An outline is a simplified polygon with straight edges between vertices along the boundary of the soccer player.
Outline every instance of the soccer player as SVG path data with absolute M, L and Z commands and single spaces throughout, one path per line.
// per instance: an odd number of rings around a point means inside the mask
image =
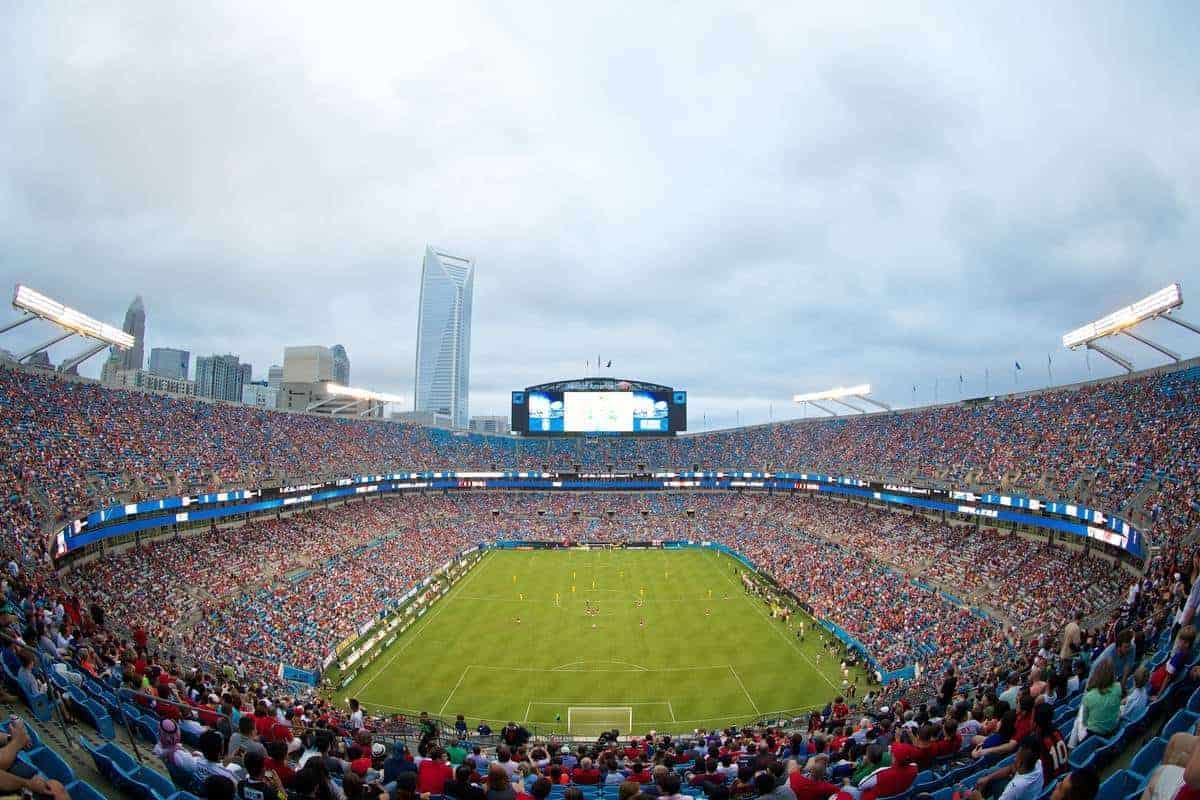
M 522 621 L 520 615 L 515 616 L 515 624 L 520 625 Z

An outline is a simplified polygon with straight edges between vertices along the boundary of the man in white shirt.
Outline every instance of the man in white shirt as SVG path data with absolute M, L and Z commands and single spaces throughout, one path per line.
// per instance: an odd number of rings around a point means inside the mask
M 1044 785 L 1044 780 L 1041 757 L 1042 743 L 1037 735 L 1029 734 L 1022 738 L 1013 763 L 1007 767 L 1000 768 L 980 778 L 971 794 L 971 800 L 982 800 L 984 789 L 993 781 L 1011 777 L 1000 796 L 998 800 L 1037 800 L 1041 793 Z

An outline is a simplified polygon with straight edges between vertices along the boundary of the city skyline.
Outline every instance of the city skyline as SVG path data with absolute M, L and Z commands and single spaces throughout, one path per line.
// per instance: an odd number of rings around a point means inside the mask
M 791 395 L 869 381 L 878 399 L 899 407 L 1102 377 L 1121 371 L 1094 354 L 1062 350 L 1061 334 L 1179 280 L 1187 318 L 1200 318 L 1200 141 L 1184 132 L 1200 127 L 1195 7 L 1152 2 L 1135 8 L 1100 1 L 1087 12 L 1029 2 L 993 7 L 949 3 L 738 8 L 701 2 L 682 15 L 660 6 L 400 7 L 349 17 L 332 6 L 285 16 L 225 0 L 170 11 L 134 0 L 126 12 L 94 7 L 84 21 L 64 8 L 0 7 L 1 81 L 8 147 L 0 155 L 0 273 L 116 326 L 135 292 L 146 298 L 146 345 L 239 355 L 261 369 L 296 342 L 342 343 L 353 356 L 353 385 L 408 396 L 413 392 L 420 260 L 428 242 L 478 260 L 470 372 L 470 414 L 506 414 L 512 389 L 586 374 L 599 351 L 618 375 L 687 389 L 692 429 L 800 416 Z M 389 32 L 413 27 L 457 31 L 450 47 L 396 47 Z M 1191 339 L 1153 321 L 1145 333 L 1186 357 L 1198 353 Z M 1165 360 L 1130 340 L 1112 344 L 1142 369 Z M 31 324 L 11 333 L 14 353 L 46 339 Z M 77 351 L 63 344 L 50 351 L 54 364 Z M 96 356 L 80 370 L 95 378 L 104 356 Z

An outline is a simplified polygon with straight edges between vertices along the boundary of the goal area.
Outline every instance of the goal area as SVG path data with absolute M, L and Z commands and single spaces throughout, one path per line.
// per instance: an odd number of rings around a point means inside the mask
M 623 735 L 630 735 L 633 727 L 633 706 L 569 706 L 567 710 L 567 727 L 569 735 L 594 737 L 615 728 Z

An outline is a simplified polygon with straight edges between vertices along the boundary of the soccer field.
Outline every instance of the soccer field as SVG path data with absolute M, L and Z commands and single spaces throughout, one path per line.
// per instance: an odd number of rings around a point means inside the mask
M 843 685 L 838 657 L 824 651 L 810 618 L 805 617 L 806 641 L 797 641 L 798 614 L 787 625 L 771 618 L 766 603 L 745 593 L 736 572 L 745 566 L 712 550 L 567 550 L 491 551 L 337 698 L 357 697 L 371 714 L 424 710 L 443 716 L 464 715 L 473 728 L 481 718 L 497 729 L 509 720 L 523 722 L 540 734 L 554 732 L 589 736 L 614 727 L 622 732 L 689 730 L 799 714 L 832 698 Z M 855 670 L 850 677 L 863 685 L 863 672 Z

